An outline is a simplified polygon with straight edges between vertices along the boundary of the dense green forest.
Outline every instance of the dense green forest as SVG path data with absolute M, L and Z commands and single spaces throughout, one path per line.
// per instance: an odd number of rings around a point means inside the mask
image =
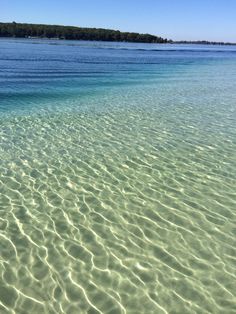
M 169 41 L 163 38 L 148 34 L 143 34 L 126 32 L 122 32 L 115 30 L 104 29 L 98 28 L 85 28 L 69 26 L 50 25 L 36 24 L 25 24 L 13 22 L 11 23 L 0 23 L 0 37 L 11 37 L 28 38 L 32 37 L 47 38 L 53 38 L 75 40 L 86 40 L 109 41 L 121 41 L 132 42 L 155 43 L 165 43 Z

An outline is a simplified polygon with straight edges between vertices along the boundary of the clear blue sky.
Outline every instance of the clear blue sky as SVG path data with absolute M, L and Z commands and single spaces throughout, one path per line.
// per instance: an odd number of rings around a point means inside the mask
M 41 23 L 56 24 L 117 29 L 124 31 L 129 31 L 146 32 L 176 40 L 186 39 L 187 40 L 194 40 L 203 39 L 215 41 L 227 41 L 236 42 L 236 0 L 0 0 L 0 21 L 5 22 L 10 21 L 34 23 Z

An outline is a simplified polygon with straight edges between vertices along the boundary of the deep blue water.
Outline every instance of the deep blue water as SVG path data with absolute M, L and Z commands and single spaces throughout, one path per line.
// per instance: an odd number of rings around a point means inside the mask
M 151 85 L 160 84 L 166 81 L 181 79 L 179 75 L 200 67 L 224 64 L 226 72 L 234 64 L 236 55 L 236 47 L 232 46 L 173 45 L 116 43 L 40 40 L 0 39 L 0 79 L 1 111 L 16 109 L 21 109 L 25 106 L 33 107 L 32 102 L 43 102 L 50 98 L 52 102 L 67 97 L 81 97 L 102 92 L 108 89 L 136 85 Z M 213 73 L 205 73 L 209 77 Z

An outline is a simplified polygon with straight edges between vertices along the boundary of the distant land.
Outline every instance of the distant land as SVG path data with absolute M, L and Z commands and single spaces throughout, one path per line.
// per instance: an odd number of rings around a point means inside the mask
M 47 38 L 73 40 L 81 40 L 104 41 L 117 41 L 151 43 L 166 43 L 169 41 L 161 37 L 156 36 L 148 34 L 143 34 L 131 32 L 121 32 L 117 30 L 104 29 L 100 28 L 86 28 L 70 26 L 53 25 L 37 24 L 27 24 L 13 22 L 11 23 L 0 23 L 0 37 L 30 38 L 34 37 L 39 38 Z
M 172 43 L 179 44 L 194 44 L 215 45 L 236 45 L 236 43 L 226 42 L 222 42 L 208 41 L 204 40 L 192 41 L 186 41 L 182 40 L 184 41 L 172 41 Z
M 40 24 L 17 23 L 15 22 L 9 23 L 0 23 L 0 37 L 27 38 L 41 38 L 54 39 L 77 40 L 102 41 L 130 42 L 149 43 L 165 43 L 188 44 L 195 44 L 218 45 L 236 45 L 236 43 L 220 42 L 215 42 L 202 40 L 196 41 L 175 41 L 157 36 L 149 34 L 143 34 L 132 32 L 122 32 L 118 30 L 105 29 L 101 28 L 89 28 L 70 26 Z

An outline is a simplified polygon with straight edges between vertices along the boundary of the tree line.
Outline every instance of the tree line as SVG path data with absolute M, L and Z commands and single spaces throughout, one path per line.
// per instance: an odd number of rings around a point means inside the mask
M 166 43 L 169 41 L 161 37 L 156 36 L 148 34 L 143 34 L 131 32 L 121 32 L 117 30 L 104 29 L 100 28 L 86 28 L 70 26 L 51 25 L 39 24 L 30 24 L 11 22 L 13 23 L 0 23 L 0 37 L 33 38 L 31 37 L 44 38 L 52 38 L 72 40 L 115 41 L 135 42 L 152 43 Z
M 173 43 L 180 44 L 193 44 L 208 45 L 236 45 L 236 43 L 224 42 L 209 41 L 203 40 L 199 40 L 197 41 L 176 41 Z

